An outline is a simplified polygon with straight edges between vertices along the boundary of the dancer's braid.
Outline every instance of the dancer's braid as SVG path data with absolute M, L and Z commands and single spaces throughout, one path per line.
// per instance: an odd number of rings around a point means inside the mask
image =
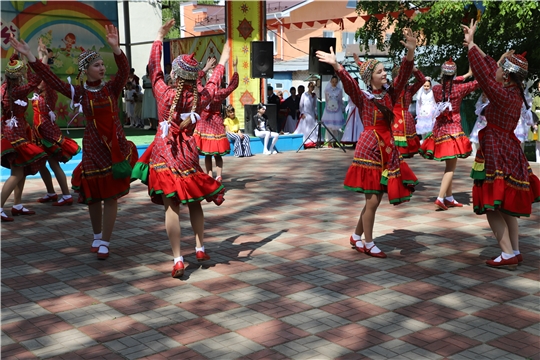
M 197 85 L 194 81 L 192 88 L 193 88 L 193 99 L 192 101 L 191 112 L 196 112 L 198 103 L 198 98 L 199 94 L 198 93 Z M 189 116 L 185 119 L 184 119 L 180 125 L 180 129 L 182 129 L 186 128 L 191 125 L 191 116 Z
M 168 121 L 170 124 L 173 120 L 174 113 L 178 102 L 183 89 L 184 83 L 184 79 L 178 78 L 177 80 L 176 93 L 171 106 L 169 113 Z

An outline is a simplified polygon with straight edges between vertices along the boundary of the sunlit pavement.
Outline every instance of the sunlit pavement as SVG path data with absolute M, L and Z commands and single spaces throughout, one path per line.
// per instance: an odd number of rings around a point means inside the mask
M 519 219 L 521 248 L 525 262 L 515 271 L 489 268 L 483 262 L 500 252 L 484 216 L 474 215 L 471 205 L 470 159 L 459 160 L 454 183 L 455 198 L 467 206 L 438 212 L 433 205 L 445 164 L 416 158 L 408 161 L 421 182 L 410 203 L 392 207 L 385 196 L 376 216 L 375 241 L 388 255 L 387 259 L 371 258 L 350 248 L 349 239 L 364 203 L 363 196 L 343 189 L 342 181 L 353 156 L 352 150 L 316 149 L 248 158 L 225 157 L 224 184 L 228 190 L 225 202 L 219 207 L 205 201 L 205 246 L 212 260 L 197 264 L 194 253 L 194 238 L 185 206 L 182 210 L 182 252 L 188 267 L 183 279 L 171 279 L 172 255 L 164 227 L 163 207 L 151 204 L 143 184 L 135 182 L 129 195 L 121 199 L 109 259 L 101 262 L 90 250 L 92 232 L 86 206 L 56 207 L 35 202 L 45 191 L 41 180 L 27 180 L 24 196 L 25 206 L 37 212 L 35 216 L 16 217 L 14 223 L 2 223 L 2 359 L 54 358 L 59 359 L 435 359 L 540 359 L 539 204 L 533 205 L 533 217 Z M 533 163 L 534 173 L 540 174 L 540 166 Z M 6 204 L 8 215 L 13 199 Z

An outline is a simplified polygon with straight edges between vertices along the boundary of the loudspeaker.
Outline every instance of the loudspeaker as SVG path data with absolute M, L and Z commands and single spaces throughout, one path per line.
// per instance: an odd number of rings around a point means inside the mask
M 331 46 L 336 54 L 336 38 L 318 37 L 311 37 L 309 44 L 309 71 L 311 74 L 326 75 L 334 75 L 334 70 L 332 66 L 328 64 L 320 62 L 317 58 L 315 53 L 319 50 L 329 53 Z
M 255 135 L 254 129 L 256 128 L 256 124 L 253 117 L 257 114 L 257 110 L 258 104 L 250 104 L 248 105 L 244 105 L 244 117 L 245 115 L 244 124 L 244 133 L 250 135 Z M 273 131 L 277 133 L 277 106 L 274 104 L 263 104 L 266 106 L 266 110 L 265 114 L 269 120 L 269 124 Z
M 273 78 L 274 74 L 273 67 L 273 49 L 274 43 L 271 41 L 251 41 L 251 51 L 250 55 L 251 65 L 251 78 Z

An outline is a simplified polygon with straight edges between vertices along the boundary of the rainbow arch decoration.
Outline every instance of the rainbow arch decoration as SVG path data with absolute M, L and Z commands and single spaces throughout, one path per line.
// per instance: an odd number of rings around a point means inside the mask
M 62 1 L 42 0 L 40 1 L 2 1 L 1 24 L 0 32 L 1 40 L 1 69 L 3 74 L 6 65 L 14 51 L 9 45 L 9 37 L 12 33 L 18 38 L 27 42 L 35 54 L 40 37 L 47 47 L 52 50 L 53 57 L 49 61 L 50 68 L 62 79 L 66 80 L 69 75 L 74 80 L 78 72 L 77 67 L 77 56 L 83 51 L 90 49 L 100 52 L 106 65 L 108 77 L 114 75 L 117 70 L 112 51 L 106 41 L 105 25 L 118 25 L 117 1 Z M 64 97 L 60 95 L 56 108 L 57 122 L 61 127 L 66 126 L 71 117 L 67 105 L 69 101 Z M 70 127 L 79 127 L 84 126 L 84 118 L 80 116 L 71 123 Z M 27 112 L 27 119 L 31 122 L 33 114 L 30 108 Z

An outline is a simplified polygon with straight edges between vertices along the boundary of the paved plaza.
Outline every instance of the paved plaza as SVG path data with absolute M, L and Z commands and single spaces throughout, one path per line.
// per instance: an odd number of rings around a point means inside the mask
M 171 279 L 172 255 L 164 227 L 163 207 L 151 204 L 144 186 L 136 181 L 129 195 L 121 199 L 109 259 L 100 262 L 90 250 L 92 232 L 86 205 L 56 208 L 35 202 L 45 191 L 40 179 L 27 180 L 24 203 L 38 215 L 15 218 L 15 223 L 2 223 L 2 359 L 450 359 L 540 359 L 540 228 L 540 204 L 534 204 L 532 217 L 519 219 L 521 248 L 525 260 L 516 271 L 488 268 L 483 262 L 500 252 L 484 216 L 476 216 L 471 209 L 471 159 L 459 160 L 454 183 L 455 198 L 467 206 L 446 211 L 435 211 L 434 203 L 445 164 L 416 157 L 407 161 L 421 181 L 411 202 L 397 206 L 389 205 L 385 196 L 377 214 L 375 228 L 376 244 L 389 255 L 387 259 L 372 258 L 351 249 L 348 242 L 364 203 L 364 196 L 345 190 L 341 184 L 354 152 L 335 149 L 314 149 L 268 156 L 258 155 L 251 158 L 225 157 L 224 184 L 227 188 L 226 201 L 219 207 L 205 201 L 205 246 L 212 260 L 197 264 L 194 253 L 194 238 L 186 208 L 182 208 L 182 253 L 188 266 L 183 279 Z M 533 164 L 534 173 L 540 174 L 540 164 Z M 12 199 L 6 205 L 9 214 Z

